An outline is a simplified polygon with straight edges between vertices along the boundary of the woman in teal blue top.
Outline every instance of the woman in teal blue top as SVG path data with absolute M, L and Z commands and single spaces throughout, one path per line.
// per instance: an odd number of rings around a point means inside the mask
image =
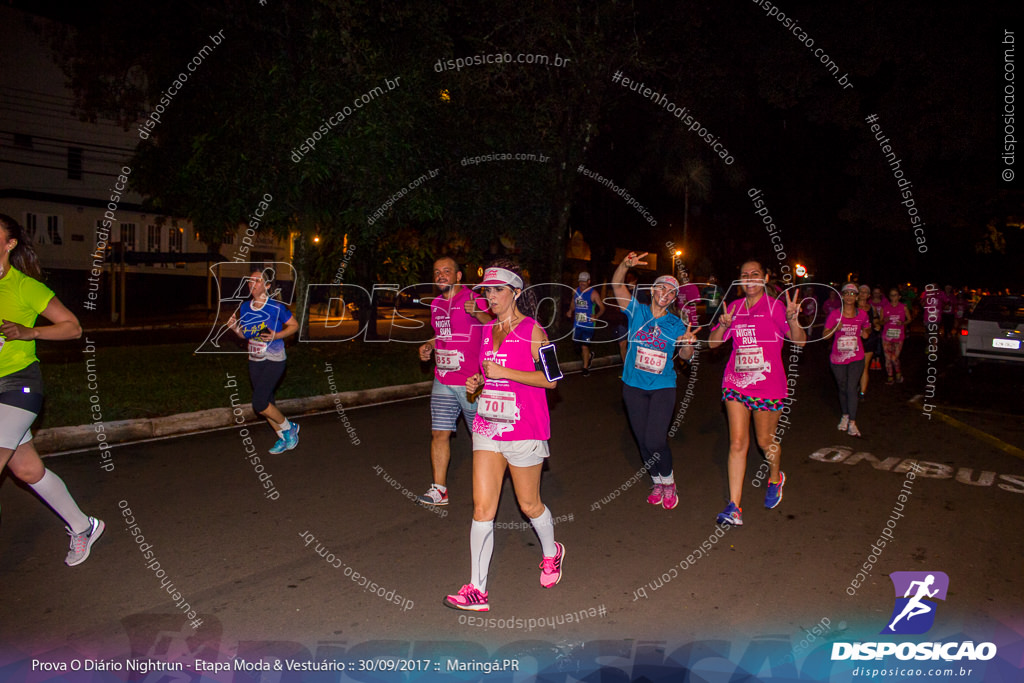
M 678 505 L 668 433 L 675 404 L 676 377 L 673 360 L 675 346 L 680 345 L 679 357 L 686 360 L 693 356 L 697 335 L 676 314 L 676 298 L 679 287 L 678 281 L 670 275 L 659 276 L 653 285 L 651 301 L 648 305 L 640 304 L 629 292 L 624 283 L 626 271 L 637 265 L 647 265 L 641 259 L 648 254 L 630 252 L 619 265 L 612 279 L 616 305 L 623 309 L 629 321 L 628 347 L 623 370 L 623 396 L 630 424 L 639 446 L 644 468 L 652 473 L 653 487 L 647 501 L 670 510 Z

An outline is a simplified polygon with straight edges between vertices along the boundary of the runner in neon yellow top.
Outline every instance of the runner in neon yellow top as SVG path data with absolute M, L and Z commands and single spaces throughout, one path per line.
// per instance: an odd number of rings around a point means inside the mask
M 11 266 L 0 280 L 0 308 L 5 323 L 9 321 L 28 328 L 33 327 L 38 315 L 43 314 L 47 306 L 54 297 L 54 293 L 46 285 Z M 35 352 L 35 338 L 27 339 L 0 339 L 0 378 L 24 369 L 33 363 L 38 362 Z
M 0 469 L 7 467 L 13 475 L 27 484 L 66 521 L 71 543 L 65 562 L 72 567 L 88 558 L 92 546 L 104 531 L 104 521 L 84 515 L 59 477 L 44 466 L 32 442 L 31 427 L 43 404 L 42 378 L 35 352 L 35 339 L 64 340 L 80 338 L 81 330 L 78 320 L 38 278 L 42 274 L 29 238 L 13 218 L 0 213 L 0 360 Z M 35 326 L 38 314 L 50 321 L 51 325 Z

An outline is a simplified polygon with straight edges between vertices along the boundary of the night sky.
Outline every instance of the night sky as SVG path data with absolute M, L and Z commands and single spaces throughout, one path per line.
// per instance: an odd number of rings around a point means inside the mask
M 1020 269 L 1013 266 L 1024 240 L 1020 179 L 1006 180 L 1019 166 L 1003 161 L 1006 30 L 1017 34 L 1019 20 L 1008 3 L 959 3 L 948 6 L 925 2 L 787 2 L 781 9 L 763 0 L 666 3 L 633 2 L 626 21 L 594 26 L 590 43 L 566 47 L 570 39 L 588 36 L 591 5 L 564 4 L 547 11 L 542 4 L 499 2 L 484 12 L 471 5 L 447 2 L 443 42 L 451 49 L 437 58 L 454 58 L 528 45 L 530 50 L 575 55 L 577 63 L 552 78 L 556 94 L 564 78 L 566 97 L 576 99 L 563 117 L 566 128 L 589 124 L 584 144 L 566 134 L 568 153 L 554 157 L 575 165 L 577 161 L 623 188 L 651 213 L 648 221 L 623 199 L 580 173 L 570 177 L 571 210 L 569 228 L 582 231 L 595 255 L 591 268 L 600 275 L 610 273 L 616 247 L 665 251 L 665 242 L 682 243 L 684 192 L 679 177 L 696 168 L 701 181 L 691 186 L 686 259 L 698 280 L 712 273 L 728 279 L 748 255 L 771 259 L 776 252 L 750 195 L 760 195 L 789 264 L 804 263 L 817 281 L 835 281 L 858 273 L 865 282 L 888 283 L 926 279 L 959 285 L 1022 288 Z M 531 102 L 514 101 L 517 79 L 504 77 L 520 66 L 473 66 L 472 82 L 509 108 L 494 112 L 494 122 L 509 122 L 530 132 Z M 67 7 L 64 3 L 15 2 L 14 5 L 92 29 L 130 4 Z M 224 11 L 301 12 L 302 3 L 228 3 Z M 536 188 L 496 175 L 491 178 L 510 197 L 536 201 Z M 175 3 L 184 27 L 221 10 L 189 3 Z M 611 80 L 616 72 L 664 96 L 671 108 Z M 454 108 L 475 95 L 443 72 L 436 78 L 439 88 L 451 83 Z M 897 157 L 903 187 L 866 118 L 876 114 L 880 137 Z M 1002 252 L 984 254 L 989 225 L 1006 242 Z M 385 24 L 403 6 L 380 3 L 380 21 Z M 403 54 L 391 53 L 396 69 L 409 69 Z M 498 100 L 492 91 L 509 87 L 512 97 Z M 524 138 L 523 149 L 543 149 Z M 668 110 L 686 108 L 687 119 Z M 727 149 L 729 164 L 716 152 Z

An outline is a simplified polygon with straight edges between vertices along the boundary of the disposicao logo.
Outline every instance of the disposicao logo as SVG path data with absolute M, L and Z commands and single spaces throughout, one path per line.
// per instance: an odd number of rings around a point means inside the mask
M 890 573 L 895 593 L 895 604 L 887 625 L 880 633 L 884 635 L 915 635 L 924 634 L 932 628 L 938 604 L 936 600 L 946 600 L 950 580 L 947 574 L 937 571 L 915 572 L 905 571 Z M 834 642 L 831 655 L 831 660 L 880 660 L 888 656 L 894 656 L 900 660 L 986 661 L 995 657 L 998 648 L 991 642 L 975 643 L 971 641 L 959 642 L 853 642 Z
M 949 584 L 949 576 L 943 572 L 922 572 L 900 571 L 889 574 L 894 587 L 896 597 L 895 604 L 889 624 L 880 633 L 885 634 L 901 634 L 906 635 L 926 633 L 933 626 L 937 604 L 934 600 L 941 600 L 945 601 Z

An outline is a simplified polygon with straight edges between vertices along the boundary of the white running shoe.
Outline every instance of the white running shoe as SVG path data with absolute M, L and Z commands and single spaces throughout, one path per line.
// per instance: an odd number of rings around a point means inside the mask
M 70 528 L 66 527 L 68 533 L 71 538 L 70 544 L 70 548 L 65 561 L 68 566 L 75 566 L 85 561 L 89 556 L 91 547 L 99 538 L 105 530 L 105 525 L 103 521 L 93 517 L 89 517 L 90 526 L 88 530 L 80 534 L 74 533 Z

